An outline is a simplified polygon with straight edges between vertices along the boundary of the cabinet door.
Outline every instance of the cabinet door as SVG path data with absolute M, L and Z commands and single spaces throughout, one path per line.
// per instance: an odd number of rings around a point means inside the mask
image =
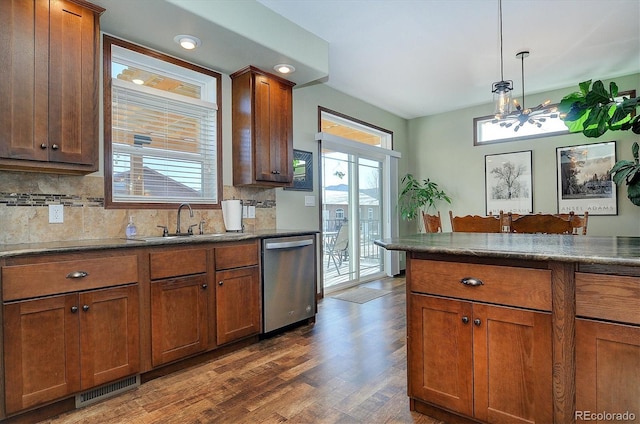
M 2 2 L 2 13 L 0 13 L 0 38 L 4 44 L 0 51 L 0 62 L 3 68 L 3 75 L 0 79 L 0 158 L 47 161 L 48 153 L 46 146 L 48 139 L 48 107 L 49 11 L 48 2 L 38 1 L 14 0 Z M 44 148 L 39 147 L 44 142 Z
M 121 287 L 87 292 L 80 294 L 80 324 L 82 389 L 86 389 L 138 373 L 140 360 L 139 349 L 139 318 L 138 285 Z
M 292 154 L 291 121 L 291 88 L 264 76 L 255 75 L 255 110 L 254 114 L 255 148 L 255 179 L 259 181 L 287 183 L 292 181 Z
M 259 267 L 247 267 L 236 269 L 216 272 L 216 324 L 217 344 L 221 345 L 260 332 L 261 317 Z
M 594 414 L 603 412 L 620 413 L 630 412 L 635 414 L 636 420 L 631 422 L 640 422 L 640 327 L 600 322 L 583 319 L 576 319 L 576 410 L 583 413 L 589 411 Z
M 49 77 L 49 161 L 88 165 L 96 165 L 97 159 L 96 155 L 98 142 L 97 131 L 97 81 L 94 74 L 98 66 L 96 50 L 96 31 L 93 12 L 71 2 L 60 0 L 51 2 L 50 16 Z
M 152 362 L 153 366 L 161 365 L 205 350 L 208 342 L 207 321 L 207 284 L 205 275 L 190 276 L 159 281 L 151 283 L 152 333 Z
M 408 380 L 410 397 L 417 398 L 469 416 L 473 414 L 472 394 L 473 370 L 472 343 L 472 303 L 420 295 L 410 294 L 410 314 L 408 334 Z
M 532 423 L 552 423 L 552 359 L 551 314 L 541 313 L 511 308 L 473 304 L 474 403 L 474 417 L 487 422 Z
M 23 301 L 4 305 L 4 355 L 6 413 L 11 413 L 73 393 L 80 389 L 79 339 L 78 324 L 78 295 L 54 296 L 35 300 Z

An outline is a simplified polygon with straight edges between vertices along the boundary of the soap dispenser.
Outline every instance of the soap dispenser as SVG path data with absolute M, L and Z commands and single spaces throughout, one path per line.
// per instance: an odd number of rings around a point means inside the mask
M 137 229 L 133 221 L 133 217 L 131 215 L 129 218 L 129 222 L 127 225 L 125 230 L 126 238 L 130 239 L 135 237 L 137 233 Z

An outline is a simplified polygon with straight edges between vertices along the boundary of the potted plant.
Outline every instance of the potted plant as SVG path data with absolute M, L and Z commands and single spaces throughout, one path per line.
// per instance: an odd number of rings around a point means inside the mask
M 438 184 L 428 179 L 420 181 L 415 178 L 412 174 L 408 173 L 401 179 L 401 190 L 398 200 L 398 207 L 402 219 L 409 221 L 418 217 L 424 207 L 427 212 L 430 208 L 434 208 L 437 202 L 444 201 L 451 203 L 450 197 L 442 190 L 438 186 Z
M 640 105 L 640 97 L 623 97 L 619 99 L 618 88 L 615 82 L 609 83 L 609 90 L 606 89 L 602 81 L 596 81 L 591 85 L 592 81 L 588 80 L 579 84 L 580 91 L 569 94 L 562 99 L 559 107 L 560 115 L 570 132 L 582 132 L 586 137 L 595 138 L 600 137 L 609 130 L 614 131 L 625 131 L 630 130 L 636 134 L 640 134 L 640 115 L 634 114 Z M 612 167 L 611 172 L 614 183 L 618 185 L 627 184 L 627 196 L 634 205 L 640 206 L 640 165 L 638 157 L 639 144 L 634 141 L 632 148 L 633 161 L 625 160 L 620 160 Z

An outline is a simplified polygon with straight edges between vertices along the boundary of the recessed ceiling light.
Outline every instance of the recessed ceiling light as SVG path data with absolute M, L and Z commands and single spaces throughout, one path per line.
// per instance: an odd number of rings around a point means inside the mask
M 179 44 L 183 48 L 188 50 L 192 50 L 200 46 L 202 43 L 200 39 L 194 36 L 190 35 L 178 35 L 174 37 L 174 41 Z
M 295 71 L 295 67 L 291 65 L 285 64 L 279 64 L 273 67 L 278 72 L 283 74 L 287 74 L 291 73 Z

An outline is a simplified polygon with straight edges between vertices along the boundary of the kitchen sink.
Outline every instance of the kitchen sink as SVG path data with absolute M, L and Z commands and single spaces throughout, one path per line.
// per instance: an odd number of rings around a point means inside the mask
M 148 242 L 165 241 L 180 239 L 184 239 L 185 240 L 189 239 L 214 238 L 226 235 L 223 233 L 212 233 L 210 234 L 171 234 L 167 236 L 158 236 L 138 237 L 133 240 L 136 240 Z

